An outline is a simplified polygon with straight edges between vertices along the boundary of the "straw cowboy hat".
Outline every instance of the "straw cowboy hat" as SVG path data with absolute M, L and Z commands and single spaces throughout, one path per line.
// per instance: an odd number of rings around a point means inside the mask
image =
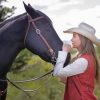
M 95 44 L 99 46 L 100 46 L 100 39 L 99 41 L 95 35 L 95 29 L 91 26 L 86 23 L 82 22 L 83 23 L 80 23 L 78 27 L 71 28 L 62 32 L 66 33 L 70 33 L 73 34 L 74 32 L 82 35 L 85 37 L 86 37 L 90 40 Z

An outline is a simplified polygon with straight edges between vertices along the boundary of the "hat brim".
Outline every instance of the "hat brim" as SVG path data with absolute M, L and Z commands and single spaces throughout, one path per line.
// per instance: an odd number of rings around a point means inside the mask
M 79 28 L 75 27 L 76 28 L 71 28 L 62 32 L 72 34 L 77 33 L 87 38 L 92 41 L 92 42 L 98 46 L 100 46 L 100 40 L 98 39 L 97 38 L 95 35 L 89 33 L 89 32 Z

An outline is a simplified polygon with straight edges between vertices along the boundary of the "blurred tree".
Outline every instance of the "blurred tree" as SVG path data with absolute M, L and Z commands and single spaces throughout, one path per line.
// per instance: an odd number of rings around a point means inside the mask
M 96 47 L 97 53 L 99 55 L 97 55 L 100 59 L 100 47 Z
M 31 52 L 30 52 L 26 49 L 24 50 L 22 50 L 18 55 L 15 60 L 13 64 L 12 63 L 11 71 L 16 72 L 23 68 L 24 66 L 28 64 L 28 61 L 32 59 L 32 55 L 33 56 Z
M 6 2 L 8 1 L 6 0 L 0 0 L 0 22 L 1 22 L 9 17 L 11 17 L 13 15 L 16 8 L 17 7 L 12 6 L 11 8 L 7 7 L 6 7 L 1 3 Z

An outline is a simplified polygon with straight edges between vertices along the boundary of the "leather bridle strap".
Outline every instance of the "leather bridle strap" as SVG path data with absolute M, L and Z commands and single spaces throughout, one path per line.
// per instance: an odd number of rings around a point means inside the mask
M 50 52 L 51 56 L 52 56 L 51 61 L 55 62 L 56 60 L 55 52 L 54 51 L 47 41 L 41 33 L 41 30 L 37 28 L 36 23 L 35 25 L 35 21 L 39 20 L 45 17 L 42 16 L 38 17 L 34 19 L 33 20 L 29 14 L 28 16 L 28 23 L 29 23 L 28 27 L 24 41 L 24 45 L 25 43 L 25 41 L 29 30 L 30 24 L 31 22 L 33 26 L 34 27 L 36 32 L 40 37 L 43 41 L 47 47 L 49 52 Z

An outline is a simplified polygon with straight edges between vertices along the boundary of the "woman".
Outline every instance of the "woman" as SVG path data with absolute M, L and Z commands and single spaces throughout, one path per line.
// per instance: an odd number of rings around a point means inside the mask
M 95 78 L 98 82 L 99 76 L 99 66 L 95 51 L 95 49 L 93 43 L 96 45 L 100 46 L 100 40 L 99 42 L 95 35 L 95 29 L 91 26 L 85 23 L 80 23 L 78 27 L 72 28 L 65 31 L 63 32 L 65 33 L 69 33 L 73 34 L 72 43 L 74 49 L 75 47 L 78 51 L 78 56 L 71 60 L 69 65 L 63 67 L 64 64 L 67 56 L 67 53 L 71 51 L 72 48 L 71 47 L 69 44 L 64 44 L 62 48 L 62 51 L 59 51 L 58 56 L 58 58 L 56 64 L 54 68 L 54 72 L 53 75 L 55 76 L 59 76 L 62 80 L 66 79 L 66 81 L 63 81 L 66 85 L 64 96 L 64 100 L 97 100 L 97 97 L 95 96 L 93 90 L 94 92 Z

